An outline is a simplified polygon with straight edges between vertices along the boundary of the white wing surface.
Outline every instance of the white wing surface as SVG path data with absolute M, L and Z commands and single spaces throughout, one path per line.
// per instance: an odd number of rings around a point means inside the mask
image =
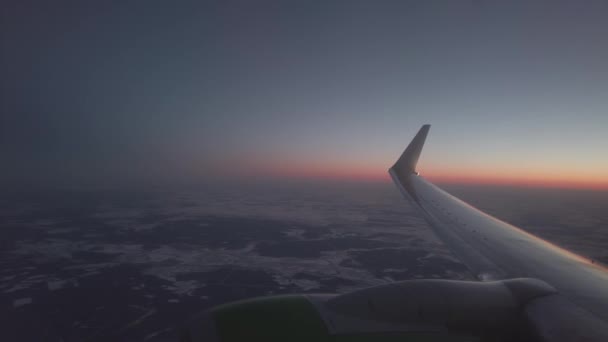
M 516 227 L 484 213 L 450 194 L 420 176 L 416 170 L 416 164 L 431 125 L 424 125 L 399 159 L 388 171 L 404 196 L 419 208 L 436 233 L 481 281 L 520 277 L 527 277 L 540 279 L 553 286 L 565 297 L 604 322 L 608 322 L 608 273 L 606 268 L 530 234 Z

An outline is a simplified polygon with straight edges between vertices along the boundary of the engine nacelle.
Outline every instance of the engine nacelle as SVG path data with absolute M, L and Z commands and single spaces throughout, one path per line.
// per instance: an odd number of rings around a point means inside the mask
M 488 339 L 493 341 L 510 340 L 525 326 L 523 317 L 524 307 L 534 299 L 555 294 L 555 289 L 541 281 L 533 279 L 513 279 L 493 282 L 480 282 L 437 280 L 416 280 L 400 282 L 368 288 L 341 295 L 292 295 L 257 298 L 223 305 L 205 312 L 194 318 L 181 337 L 183 342 L 208 341 L 282 341 L 482 341 Z

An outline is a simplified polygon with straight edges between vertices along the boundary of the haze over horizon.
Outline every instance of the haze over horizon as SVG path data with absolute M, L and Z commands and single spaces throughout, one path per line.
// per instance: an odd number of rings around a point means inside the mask
M 0 89 L 0 185 L 40 185 L 184 182 L 254 178 L 388 180 L 387 170 L 423 123 L 433 124 L 420 161 L 420 170 L 433 181 L 608 189 L 608 115 L 606 97 L 608 90 L 608 3 L 599 1 L 433 2 L 245 2 L 119 2 L 87 4 L 76 1 L 11 1 L 1 4 Z

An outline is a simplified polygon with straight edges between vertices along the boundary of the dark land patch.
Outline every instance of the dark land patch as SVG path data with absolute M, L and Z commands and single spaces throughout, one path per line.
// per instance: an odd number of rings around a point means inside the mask
M 337 251 L 351 249 L 368 249 L 393 246 L 398 245 L 393 243 L 354 237 L 337 238 L 312 240 L 302 240 L 288 241 L 280 243 L 264 242 L 257 244 L 256 249 L 259 254 L 264 256 L 281 257 L 316 258 L 321 257 L 321 253 L 325 251 Z
M 429 252 L 424 250 L 397 248 L 386 248 L 363 251 L 352 251 L 348 253 L 353 257 L 342 262 L 340 266 L 359 268 L 363 268 L 378 277 L 382 277 L 389 276 L 397 280 L 401 280 L 416 277 L 425 276 L 432 277 L 437 274 L 443 274 L 447 271 L 466 271 L 466 267 L 462 264 L 451 260 L 434 256 L 428 256 Z
M 358 284 L 354 281 L 348 279 L 337 277 L 319 276 L 312 274 L 300 272 L 293 276 L 294 279 L 303 279 L 315 281 L 319 283 L 321 287 L 307 291 L 305 292 L 314 293 L 336 293 L 336 289 L 347 286 L 354 286 Z

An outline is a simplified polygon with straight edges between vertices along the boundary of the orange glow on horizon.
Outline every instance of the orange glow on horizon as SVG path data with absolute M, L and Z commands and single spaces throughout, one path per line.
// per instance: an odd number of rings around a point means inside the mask
M 285 163 L 271 167 L 257 168 L 256 173 L 279 178 L 312 179 L 341 180 L 379 181 L 386 181 L 390 180 L 389 176 L 376 168 L 368 168 L 357 165 L 346 166 L 318 165 L 309 164 L 305 165 L 301 165 L 294 163 Z
M 488 167 L 476 169 L 458 168 L 452 168 L 445 166 L 437 166 L 433 167 L 424 168 L 421 174 L 431 181 L 439 183 L 470 184 L 489 185 L 512 186 L 556 188 L 608 190 L 608 175 L 601 173 L 600 170 L 577 170 L 571 169 L 567 171 L 550 168 L 546 168 L 504 167 L 497 170 Z
M 608 190 L 608 176 L 593 174 L 580 174 L 576 172 L 567 173 L 560 173 L 554 170 L 551 172 L 543 170 L 510 170 L 494 171 L 489 169 L 477 170 L 445 168 L 440 171 L 433 167 L 421 168 L 421 175 L 434 183 L 455 184 L 488 185 L 534 187 L 579 189 Z M 363 165 L 356 163 L 350 163 L 346 165 L 310 164 L 305 164 L 293 162 L 286 162 L 248 168 L 253 174 L 281 178 L 306 179 L 341 180 L 384 182 L 391 182 L 390 177 L 387 172 L 388 168 L 378 167 L 374 165 Z
M 559 178 L 545 178 L 505 177 L 481 175 L 476 176 L 470 175 L 452 175 L 430 174 L 421 174 L 434 183 L 457 184 L 486 185 L 513 186 L 532 187 L 555 188 L 580 189 L 603 190 L 608 190 L 608 181 L 602 180 L 571 179 Z

